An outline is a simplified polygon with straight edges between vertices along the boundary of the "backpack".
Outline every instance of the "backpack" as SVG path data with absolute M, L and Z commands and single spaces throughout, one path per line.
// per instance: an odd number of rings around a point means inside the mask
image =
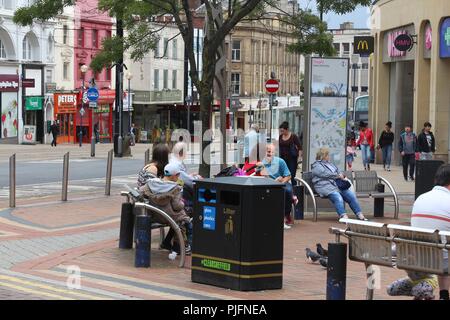
M 218 174 L 215 175 L 215 177 L 226 177 L 235 176 L 237 173 L 238 175 L 239 170 L 238 168 L 234 166 L 230 166 L 230 167 L 225 168 L 221 170 Z

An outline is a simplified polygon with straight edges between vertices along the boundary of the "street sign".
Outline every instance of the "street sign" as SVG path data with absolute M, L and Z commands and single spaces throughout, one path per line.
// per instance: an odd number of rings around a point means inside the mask
M 22 79 L 22 87 L 25 88 L 34 88 L 35 86 L 35 79 Z
M 266 81 L 265 85 L 266 91 L 271 92 L 269 93 L 274 93 L 278 91 L 279 87 L 279 82 L 275 79 L 270 79 Z
M 81 108 L 80 111 L 79 110 L 81 116 L 84 116 L 85 112 L 84 108 Z
M 98 100 L 99 96 L 99 91 L 94 87 L 92 87 L 88 89 L 87 94 L 88 99 L 92 102 L 96 102 Z
M 85 105 L 89 100 L 88 97 L 87 92 L 84 92 L 83 94 L 82 101 Z
M 89 102 L 89 108 L 95 108 L 93 109 L 97 108 L 97 102 Z

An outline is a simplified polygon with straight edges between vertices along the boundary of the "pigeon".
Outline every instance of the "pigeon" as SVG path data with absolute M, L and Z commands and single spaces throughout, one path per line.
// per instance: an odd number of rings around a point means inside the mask
M 319 261 L 320 265 L 325 268 L 327 268 L 328 264 L 328 258 L 320 258 Z
M 320 243 L 318 243 L 316 244 L 317 248 L 317 253 L 322 256 L 325 257 L 329 256 L 328 255 L 328 250 L 324 249 Z
M 306 248 L 306 256 L 308 260 L 314 262 L 318 261 L 321 257 L 320 255 L 314 252 L 309 248 Z

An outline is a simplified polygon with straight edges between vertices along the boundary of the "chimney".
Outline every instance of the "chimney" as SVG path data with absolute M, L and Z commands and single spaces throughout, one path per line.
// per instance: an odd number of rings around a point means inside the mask
M 345 22 L 341 24 L 340 27 L 341 30 L 350 30 L 354 29 L 354 23 L 352 22 Z

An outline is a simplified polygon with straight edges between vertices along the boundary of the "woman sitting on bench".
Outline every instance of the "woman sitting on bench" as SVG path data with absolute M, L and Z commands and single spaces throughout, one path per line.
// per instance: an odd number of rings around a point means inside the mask
M 348 203 L 359 220 L 367 220 L 362 213 L 359 203 L 354 192 L 349 189 L 351 185 L 348 181 L 345 180 L 345 177 L 334 164 L 330 162 L 330 156 L 328 148 L 321 148 L 317 153 L 316 160 L 312 165 L 312 182 L 317 193 L 322 197 L 326 197 L 333 203 L 340 218 L 348 218 L 344 205 L 344 201 Z

